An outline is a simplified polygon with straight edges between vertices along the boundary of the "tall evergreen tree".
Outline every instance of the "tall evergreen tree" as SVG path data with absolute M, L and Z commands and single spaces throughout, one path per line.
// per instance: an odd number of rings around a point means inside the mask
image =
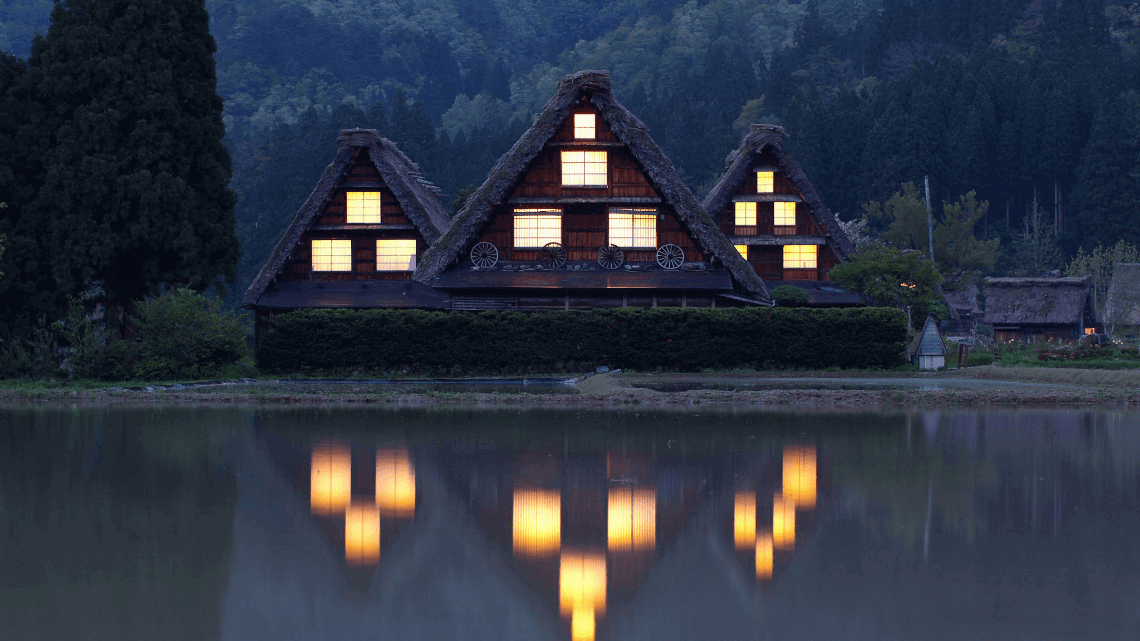
M 1134 244 L 1140 243 L 1140 233 L 1136 225 L 1136 213 L 1140 208 L 1140 168 L 1136 162 L 1140 153 L 1140 94 L 1132 90 L 1107 103 L 1094 120 L 1091 137 L 1084 151 L 1077 173 L 1074 203 L 1080 217 L 1080 234 L 1085 248 L 1090 249 L 1097 244 L 1110 245 L 1121 239 Z
M 48 34 L 34 42 L 30 66 L 36 76 L 39 94 L 55 109 L 43 185 L 36 200 L 37 209 L 50 218 L 52 271 L 59 290 L 75 292 L 91 284 L 102 285 L 109 302 L 126 304 L 171 283 L 202 290 L 218 282 L 219 277 L 233 278 L 239 251 L 233 211 L 236 198 L 227 185 L 231 174 L 231 160 L 223 145 L 222 99 L 216 93 L 213 41 L 203 0 L 57 0 Z

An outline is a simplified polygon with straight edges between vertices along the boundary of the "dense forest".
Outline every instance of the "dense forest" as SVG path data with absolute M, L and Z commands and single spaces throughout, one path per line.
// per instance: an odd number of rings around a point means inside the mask
M 1140 242 L 1135 218 L 1140 198 L 1140 67 L 1136 64 L 1140 5 L 1098 0 L 569 0 L 388 0 L 207 0 L 228 148 L 233 161 L 237 229 L 242 248 L 234 291 L 242 292 L 332 157 L 336 131 L 349 126 L 375 127 L 398 144 L 446 194 L 449 207 L 481 180 L 540 110 L 561 75 L 583 68 L 610 69 L 619 99 L 642 119 L 699 197 L 710 188 L 749 122 L 774 122 L 786 126 L 794 155 L 841 219 L 858 218 L 868 202 L 883 202 L 929 175 L 937 211 L 970 191 L 990 204 L 975 233 L 1011 246 L 1026 237 L 1027 222 L 1060 245 L 1055 257 L 1032 268 L 1058 268 L 1078 249 L 1118 241 Z M 0 45 L 20 59 L 30 54 L 33 34 L 46 32 L 51 0 L 0 0 Z M 1026 273 L 1015 252 L 1002 252 L 997 272 Z

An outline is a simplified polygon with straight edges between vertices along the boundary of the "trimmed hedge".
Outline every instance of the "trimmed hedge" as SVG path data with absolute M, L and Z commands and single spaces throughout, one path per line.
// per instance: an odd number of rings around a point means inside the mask
M 699 309 L 659 308 L 530 313 L 506 311 L 468 312 L 431 312 L 416 310 L 300 310 L 277 317 L 261 338 L 255 357 L 263 372 L 331 371 L 349 369 L 388 370 L 409 366 L 420 371 L 551 371 L 572 362 L 582 368 L 597 365 L 636 369 L 661 368 L 687 370 L 718 367 L 885 368 L 905 364 L 906 316 L 900 310 L 884 308 L 823 309 L 773 308 Z

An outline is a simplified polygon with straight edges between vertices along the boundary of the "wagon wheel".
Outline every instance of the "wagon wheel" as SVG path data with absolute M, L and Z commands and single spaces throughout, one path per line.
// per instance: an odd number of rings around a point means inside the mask
M 550 242 L 543 246 L 543 255 L 541 259 L 541 263 L 544 267 L 551 268 L 559 268 L 565 265 L 567 261 L 567 253 L 563 246 L 557 242 Z
M 473 246 L 470 252 L 470 257 L 471 261 L 475 266 L 483 268 L 489 268 L 494 266 L 497 262 L 499 257 L 497 248 L 492 243 L 486 242 L 479 242 Z
M 684 252 L 680 247 L 674 244 L 664 244 L 656 251 L 656 262 L 663 268 L 669 270 L 674 270 L 680 267 L 684 262 Z
M 611 269 L 616 269 L 624 263 L 624 252 L 616 245 L 601 246 L 597 252 L 597 261 L 602 268 Z

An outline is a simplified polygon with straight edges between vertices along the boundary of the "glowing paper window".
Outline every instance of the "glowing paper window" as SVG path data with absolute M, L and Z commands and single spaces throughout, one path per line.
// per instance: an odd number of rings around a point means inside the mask
M 655 209 L 612 209 L 609 213 L 609 243 L 624 248 L 657 248 L 657 215 Z
M 571 617 L 572 640 L 577 641 L 590 641 L 594 638 L 595 616 L 605 612 L 606 602 L 606 558 L 604 552 L 591 550 L 576 551 L 567 549 L 561 556 L 559 578 L 559 591 L 560 611 L 562 615 Z
M 774 193 L 774 172 L 770 171 L 761 171 L 756 172 L 757 180 L 757 193 Z
M 796 203 L 792 202 L 776 202 L 774 205 L 774 225 L 779 226 L 792 226 L 796 224 Z
M 516 554 L 529 557 L 542 557 L 553 556 L 560 549 L 561 514 L 560 493 L 556 490 L 528 489 L 515 489 L 513 499 L 513 546 Z
M 624 487 L 610 487 L 608 498 L 608 545 L 610 551 L 651 550 L 656 547 L 656 488 Z
M 787 269 L 815 269 L 817 266 L 817 247 L 814 245 L 785 245 L 783 249 L 783 267 Z
M 596 114 L 574 114 L 574 139 L 594 139 L 596 135 L 595 129 L 596 119 Z
M 349 504 L 351 479 L 351 457 L 348 445 L 339 443 L 316 443 L 311 454 L 311 509 L 314 514 L 325 515 L 334 515 L 343 512 Z
M 376 455 L 376 473 L 375 486 L 376 502 L 382 515 L 386 517 L 407 518 L 414 514 L 416 497 L 415 480 L 415 471 L 407 451 L 400 449 L 378 449 Z
M 562 243 L 561 216 L 561 210 L 557 209 L 516 209 L 514 217 L 514 248 L 540 248 L 551 242 Z
M 758 535 L 756 539 L 755 550 L 755 568 L 757 579 L 762 580 L 769 579 L 773 576 L 774 556 L 774 547 L 772 534 L 767 531 Z
M 735 493 L 734 506 L 734 538 L 736 548 L 740 550 L 750 549 L 755 544 L 756 536 L 756 496 L 754 492 L 748 491 L 739 491 Z
M 383 239 L 376 241 L 376 270 L 381 271 L 414 271 L 416 267 L 417 240 L 413 239 Z
M 561 151 L 562 181 L 562 186 L 606 186 L 608 174 L 607 167 L 607 151 Z
M 817 480 L 816 450 L 814 446 L 794 446 L 785 448 L 783 458 L 783 495 L 793 501 L 798 508 L 809 509 L 814 508 L 816 502 Z
M 379 562 L 380 554 L 380 514 L 376 505 L 369 501 L 353 501 L 347 508 L 345 520 L 345 552 L 346 560 L 349 565 L 374 565 Z
M 775 494 L 773 505 L 773 540 L 775 549 L 790 549 L 794 547 L 795 541 L 795 526 L 796 518 L 794 501 L 780 494 Z
M 350 224 L 381 224 L 381 192 L 346 192 L 346 222 Z
M 734 202 L 735 212 L 735 226 L 757 226 L 757 203 L 753 202 Z
M 734 247 L 743 258 L 747 260 L 748 258 L 748 245 L 734 245 Z
M 352 245 L 351 240 L 313 240 L 311 263 L 313 271 L 352 271 Z

